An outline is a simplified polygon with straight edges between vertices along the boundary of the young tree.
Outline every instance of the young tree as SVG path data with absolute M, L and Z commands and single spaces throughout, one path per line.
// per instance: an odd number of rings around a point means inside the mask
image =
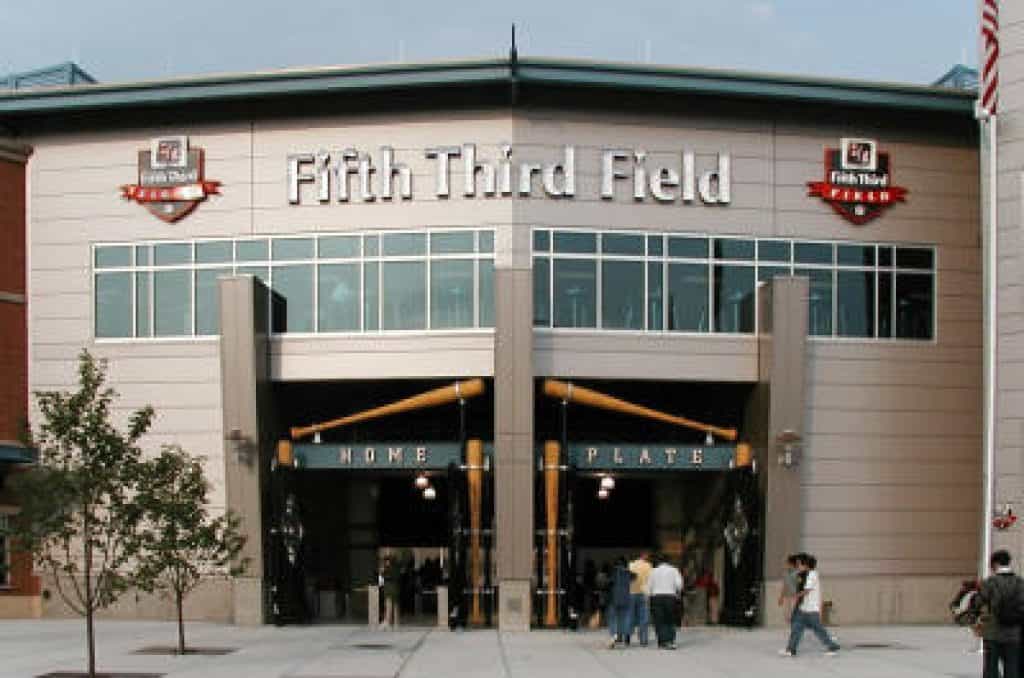
M 83 350 L 78 359 L 78 386 L 75 392 L 37 392 L 35 396 L 39 412 L 39 425 L 31 432 L 33 444 L 40 450 L 40 464 L 26 473 L 19 474 L 12 484 L 21 509 L 12 521 L 11 532 L 17 548 L 31 552 L 38 567 L 51 576 L 56 590 L 69 608 L 85 618 L 89 677 L 95 677 L 94 613 L 112 604 L 135 581 L 130 567 L 138 549 L 141 512 L 135 498 L 142 468 L 139 438 L 151 427 L 154 411 L 148 406 L 131 413 L 124 433 L 111 422 L 115 392 L 106 385 L 106 364 Z
M 248 561 L 238 558 L 245 542 L 238 517 L 231 511 L 213 518 L 208 511 L 209 484 L 205 476 L 202 458 L 193 456 L 178 446 L 165 446 L 159 456 L 146 464 L 145 479 L 138 499 L 143 510 L 142 547 L 139 553 L 139 577 L 144 589 L 160 591 L 175 602 L 178 627 L 178 654 L 184 654 L 186 650 L 182 609 L 184 598 L 207 577 L 220 575 L 237 576 L 244 572 Z

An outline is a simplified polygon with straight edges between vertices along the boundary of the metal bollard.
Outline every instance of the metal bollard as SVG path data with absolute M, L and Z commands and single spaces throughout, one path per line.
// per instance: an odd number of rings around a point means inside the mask
M 380 587 L 375 585 L 371 585 L 367 587 L 368 597 L 368 625 L 371 630 L 377 629 L 380 624 Z
M 448 587 L 439 585 L 436 587 L 437 609 L 437 622 L 438 628 L 444 629 L 448 629 L 449 624 L 448 613 Z

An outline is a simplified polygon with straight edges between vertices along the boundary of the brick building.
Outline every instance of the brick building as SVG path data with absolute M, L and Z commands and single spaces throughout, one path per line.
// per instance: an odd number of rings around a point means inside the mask
M 0 329 L 0 464 L 0 529 L 4 526 L 14 507 L 7 479 L 31 457 L 19 441 L 27 418 L 28 390 L 27 384 L 28 346 L 26 307 L 26 239 L 25 218 L 26 161 L 30 153 L 29 147 L 0 137 Z M 39 616 L 39 580 L 32 574 L 30 560 L 23 554 L 13 554 L 6 539 L 0 535 L 0 618 L 11 617 Z

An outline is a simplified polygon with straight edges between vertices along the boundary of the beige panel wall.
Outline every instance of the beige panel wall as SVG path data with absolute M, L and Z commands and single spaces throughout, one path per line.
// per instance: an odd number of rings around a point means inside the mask
M 995 483 L 994 496 L 997 509 L 1010 502 L 1017 513 L 1024 500 L 1024 412 L 1024 329 L 1024 250 L 1021 233 L 1024 226 L 1024 95 L 1024 7 L 1019 3 L 1001 3 L 1000 23 L 1001 55 L 999 62 L 998 171 L 998 319 Z M 1024 544 L 1019 527 L 1003 532 L 996 531 L 993 537 L 993 548 L 1008 548 L 1019 563 L 1024 556 Z

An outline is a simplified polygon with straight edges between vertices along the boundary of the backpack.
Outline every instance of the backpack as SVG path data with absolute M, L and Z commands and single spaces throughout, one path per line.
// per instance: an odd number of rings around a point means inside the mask
M 995 611 L 996 620 L 1001 627 L 1021 626 L 1024 622 L 1024 580 L 1014 574 L 1012 586 L 1000 596 Z

